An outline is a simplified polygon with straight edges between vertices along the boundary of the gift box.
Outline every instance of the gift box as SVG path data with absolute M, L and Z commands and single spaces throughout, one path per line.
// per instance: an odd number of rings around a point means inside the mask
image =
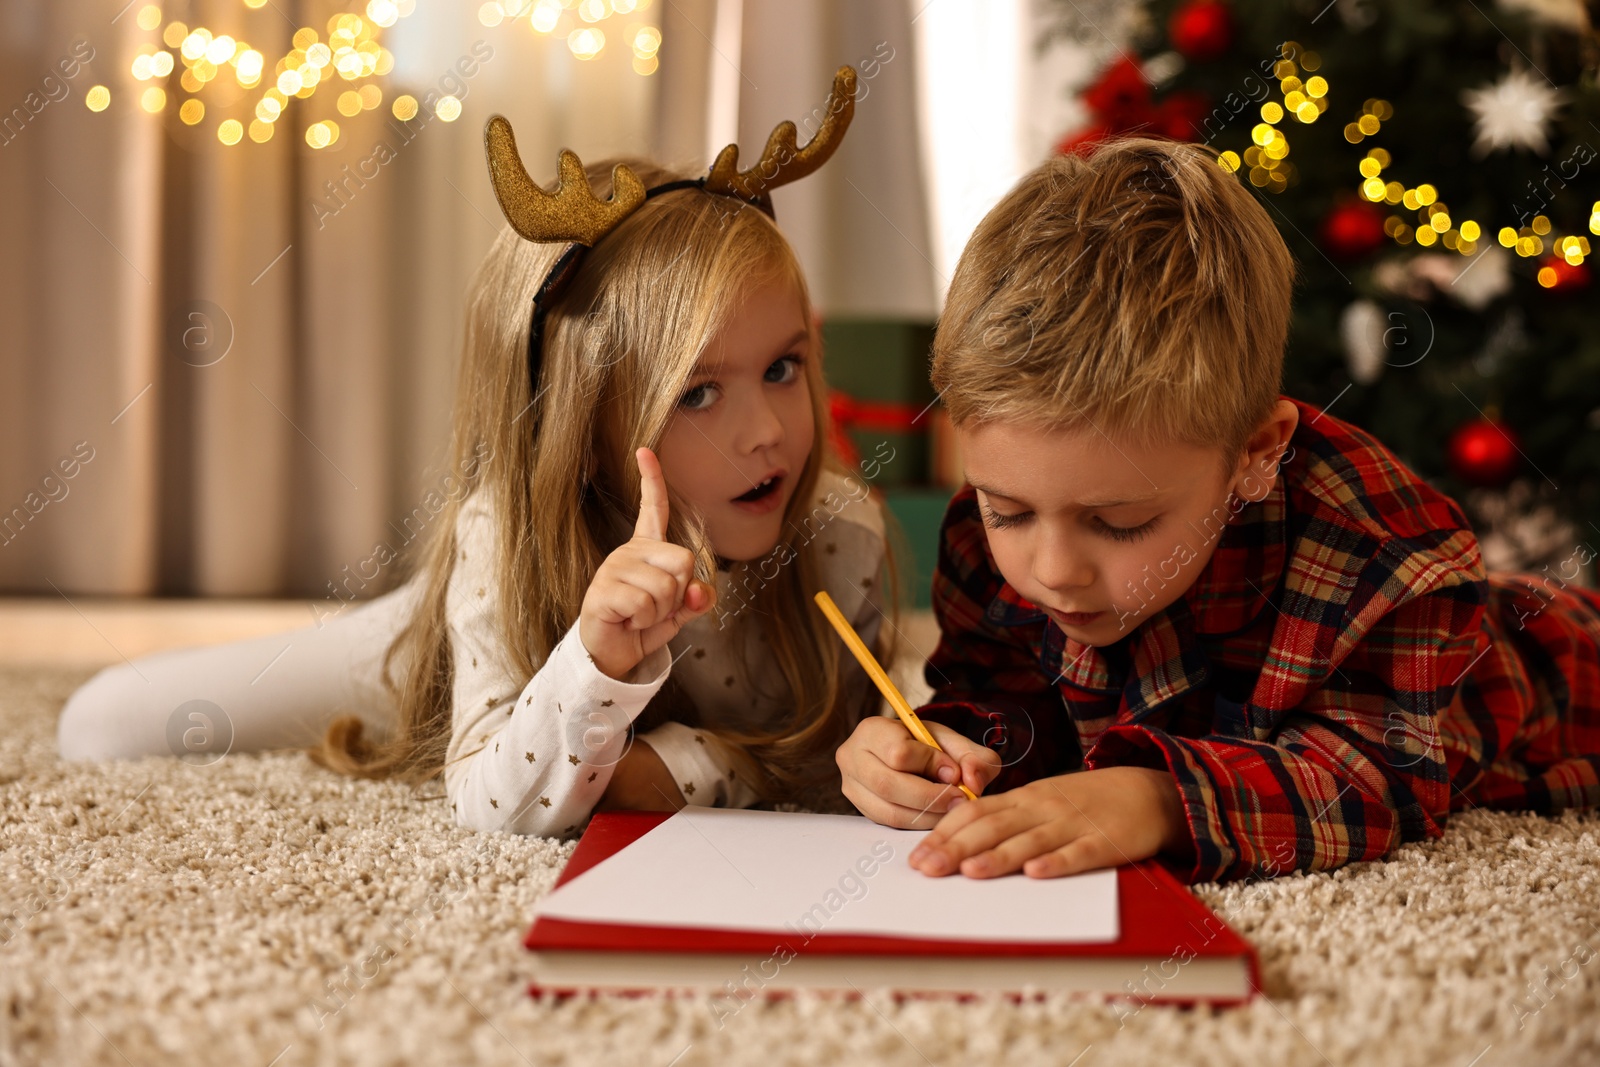
M 936 405 L 926 417 L 929 422 L 930 461 L 929 484 L 953 489 L 958 488 L 965 482 L 964 460 L 957 431 L 942 405 Z
M 931 606 L 931 582 L 937 566 L 940 527 L 948 504 L 955 490 L 945 487 L 890 487 L 884 491 L 883 498 L 899 530 L 892 543 L 897 557 L 896 565 L 900 583 L 901 602 L 909 609 L 924 610 Z
M 935 395 L 927 377 L 933 330 L 932 323 L 903 320 L 835 319 L 823 321 L 824 369 L 829 385 L 835 447 L 848 466 L 859 466 L 872 483 L 880 487 L 928 484 L 929 476 L 929 412 Z

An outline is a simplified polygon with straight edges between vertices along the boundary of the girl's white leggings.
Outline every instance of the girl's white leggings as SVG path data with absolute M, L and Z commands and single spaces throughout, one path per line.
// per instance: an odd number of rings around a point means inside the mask
M 229 752 L 315 746 L 335 717 L 351 713 L 363 719 L 368 739 L 390 735 L 398 711 L 381 681 L 382 659 L 390 642 L 409 619 L 419 583 L 413 581 L 375 600 L 344 608 L 342 612 L 303 629 L 220 645 L 157 653 L 105 668 L 71 695 L 57 724 L 59 753 L 64 760 L 132 758 L 150 755 L 175 755 L 199 763 L 213 762 Z

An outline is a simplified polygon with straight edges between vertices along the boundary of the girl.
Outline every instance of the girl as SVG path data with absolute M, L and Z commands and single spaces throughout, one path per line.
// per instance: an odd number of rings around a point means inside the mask
M 502 231 L 473 280 L 454 421 L 452 454 L 466 491 L 448 497 L 414 575 L 403 587 L 342 617 L 295 634 L 153 656 L 103 671 L 69 699 L 58 728 L 61 754 L 70 759 L 173 753 L 206 760 L 232 749 L 311 746 L 318 763 L 351 775 L 423 782 L 441 773 L 456 822 L 474 828 L 554 836 L 575 834 L 594 810 L 788 802 L 841 807 L 833 750 L 876 705 L 874 690 L 810 602 L 810 592 L 825 587 L 884 661 L 889 655 L 880 577 L 887 569 L 883 516 L 862 485 L 829 456 L 819 344 L 799 263 L 771 219 L 770 188 L 821 166 L 852 117 L 855 71 L 841 69 L 828 115 L 807 148 L 795 151 L 793 124 L 780 125 L 758 166 L 739 173 L 732 145 L 698 181 L 641 161 L 587 169 L 563 152 L 558 192 L 548 195 L 526 179 L 504 119 L 492 118 L 487 134 L 496 192 L 516 232 Z

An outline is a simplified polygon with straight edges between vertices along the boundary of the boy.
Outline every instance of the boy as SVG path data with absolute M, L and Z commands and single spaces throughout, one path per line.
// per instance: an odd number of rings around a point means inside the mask
M 1293 277 L 1292 259 L 1265 210 L 1207 148 L 1133 138 L 1048 162 L 1021 181 L 981 223 L 959 262 L 934 345 L 932 376 L 960 436 L 969 484 L 952 499 L 943 525 L 933 604 L 943 635 L 925 670 L 935 697 L 920 713 L 948 755 L 914 741 L 896 719 L 867 719 L 838 752 L 845 793 L 864 814 L 891 826 L 933 829 L 909 858 L 925 874 L 1057 876 L 1156 856 L 1188 882 L 1326 869 L 1383 856 L 1401 843 L 1439 835 L 1448 812 L 1476 805 L 1541 811 L 1600 806 L 1600 593 L 1485 573 L 1477 542 L 1458 505 L 1426 484 L 1366 432 L 1279 392 Z M 980 797 L 952 796 L 958 778 Z

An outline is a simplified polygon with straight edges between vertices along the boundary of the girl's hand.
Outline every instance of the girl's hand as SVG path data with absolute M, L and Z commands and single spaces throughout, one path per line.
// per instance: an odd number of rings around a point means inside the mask
M 1138 767 L 1109 767 L 1042 779 L 1003 793 L 956 805 L 908 856 L 912 867 L 934 876 L 960 872 L 970 877 L 993 877 L 1021 870 L 1030 877 L 1057 877 L 1141 860 L 1162 851 L 1192 854 L 1192 841 L 1180 795 L 1169 771 Z
M 695 558 L 688 548 L 665 541 L 669 513 L 667 489 L 657 457 L 649 448 L 635 451 L 641 474 L 641 505 L 634 536 L 603 560 L 587 590 L 580 612 L 579 637 L 599 670 L 616 680 L 624 680 L 645 657 L 675 637 L 684 625 L 708 611 L 716 601 L 714 589 L 694 577 Z
M 862 720 L 836 754 L 844 795 L 866 816 L 881 824 L 904 829 L 924 829 L 934 826 L 944 815 L 953 798 L 966 800 L 956 787 L 958 781 L 978 795 L 998 774 L 1002 766 L 996 753 L 939 723 L 926 723 L 944 753 L 917 740 L 897 718 L 874 716 Z

